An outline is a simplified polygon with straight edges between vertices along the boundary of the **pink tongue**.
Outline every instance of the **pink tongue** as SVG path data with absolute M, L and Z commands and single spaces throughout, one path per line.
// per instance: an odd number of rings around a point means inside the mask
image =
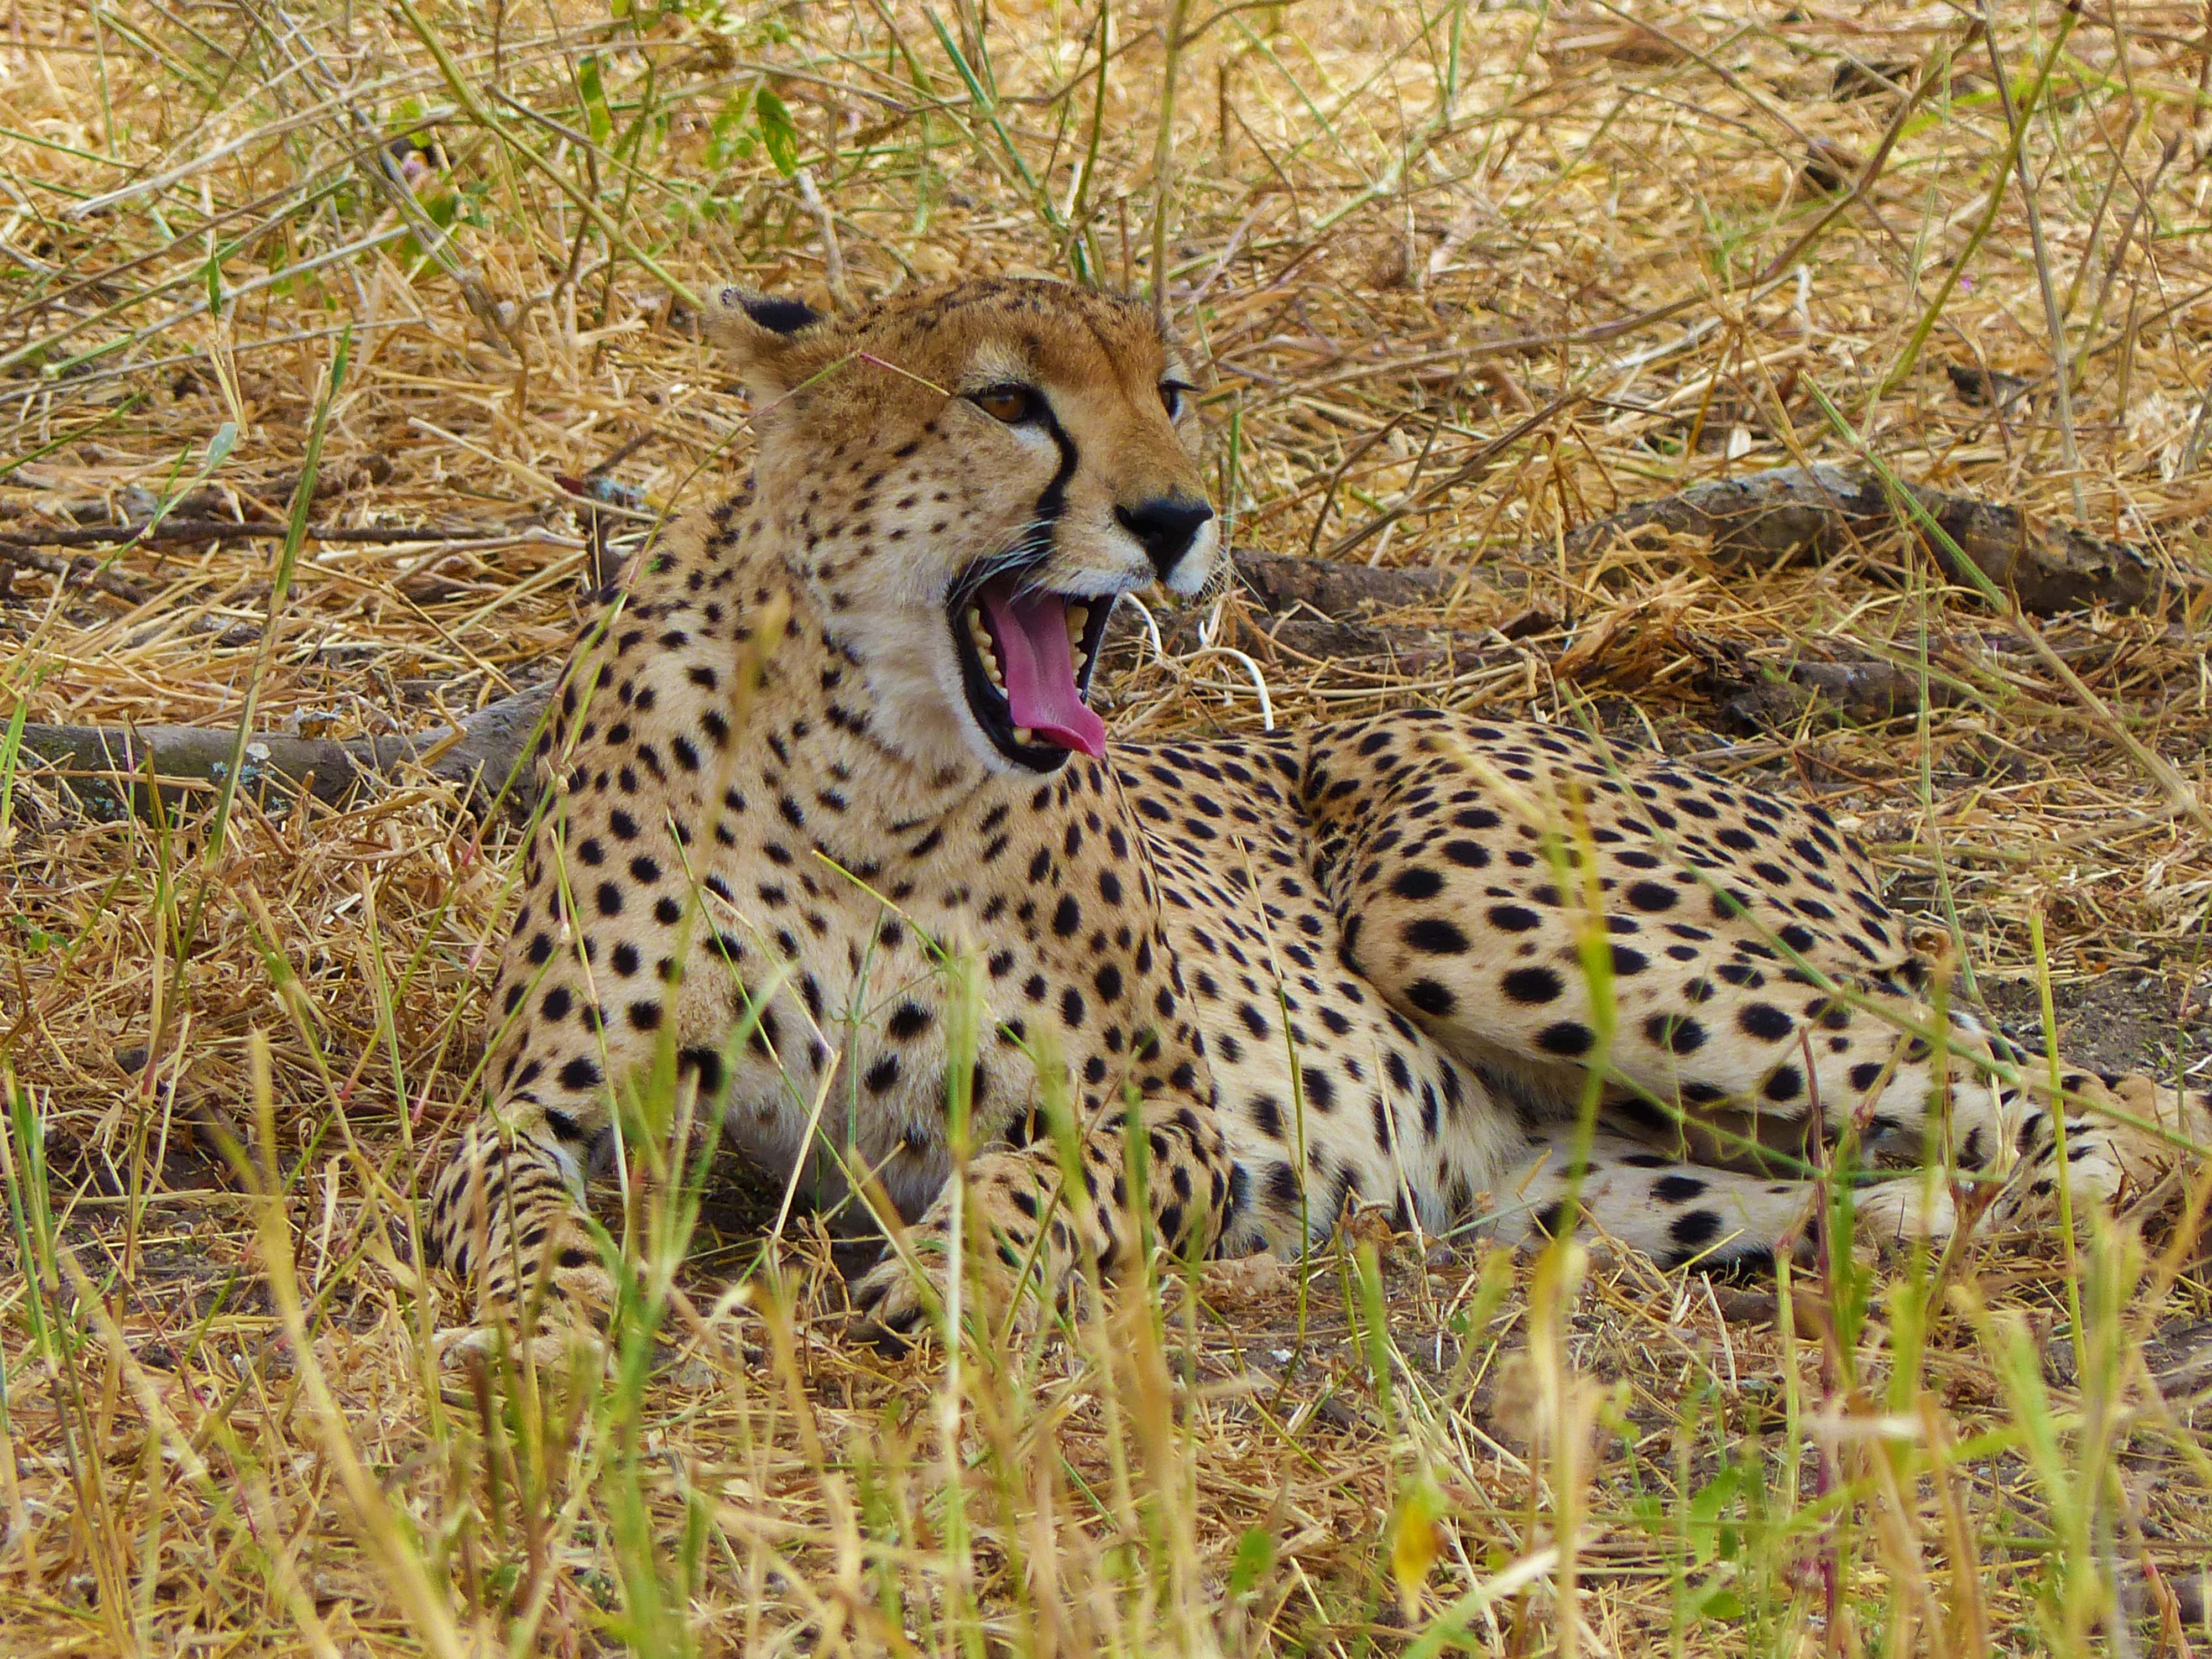
M 1064 599 L 1052 593 L 1015 594 L 1010 579 L 988 585 L 981 593 L 995 635 L 1012 724 L 1030 728 L 1040 741 L 1080 751 L 1094 758 L 1103 757 L 1106 732 L 1102 720 L 1082 700 L 1074 677 Z

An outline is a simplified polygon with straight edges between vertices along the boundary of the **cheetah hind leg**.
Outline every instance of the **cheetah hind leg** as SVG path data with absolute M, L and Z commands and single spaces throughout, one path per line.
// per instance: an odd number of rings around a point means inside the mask
M 2067 1071 L 2059 1079 L 2068 1098 L 2064 1115 L 2067 1194 L 2078 1231 L 2087 1232 L 2097 1210 L 2110 1213 L 2159 1189 L 2169 1176 L 2179 1173 L 2186 1180 L 2212 1153 L 2212 1091 L 2179 1091 L 2144 1073 L 2107 1076 Z M 2030 1096 L 2011 1106 L 2015 1145 L 2005 1187 L 1990 1208 L 1996 1224 L 2047 1231 L 2059 1223 L 2057 1113 L 2053 1112 L 2048 1083 L 2032 1056 L 2022 1063 Z
M 1714 1270 L 1753 1271 L 1770 1265 L 1778 1252 L 1802 1247 L 1808 1237 L 1820 1184 L 1694 1164 L 1653 1150 L 1648 1144 L 1601 1132 L 1595 1137 L 1579 1197 L 1586 1230 L 1629 1246 L 1668 1267 L 1694 1266 Z M 1918 1237 L 1939 1244 L 1958 1224 L 1953 1200 L 1942 1181 L 1917 1171 L 1867 1184 L 1854 1194 L 1857 1237 L 1881 1244 L 1900 1244 Z M 1492 1235 L 1510 1243 L 1534 1244 L 1551 1236 L 1564 1218 L 1571 1187 L 1571 1146 L 1553 1143 L 1497 1192 Z

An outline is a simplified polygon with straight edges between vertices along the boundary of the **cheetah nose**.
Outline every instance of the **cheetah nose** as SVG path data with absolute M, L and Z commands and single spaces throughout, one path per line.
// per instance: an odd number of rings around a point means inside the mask
M 1205 501 L 1177 495 L 1151 498 L 1133 507 L 1116 506 L 1117 520 L 1142 544 L 1152 564 L 1162 580 L 1165 581 L 1188 551 L 1199 531 L 1214 517 L 1213 511 Z

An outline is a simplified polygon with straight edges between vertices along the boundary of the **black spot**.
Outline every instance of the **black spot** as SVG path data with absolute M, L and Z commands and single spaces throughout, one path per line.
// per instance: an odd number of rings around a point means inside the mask
M 1763 1041 L 1775 1042 L 1788 1038 L 1795 1030 L 1794 1023 L 1786 1012 L 1768 1004 L 1754 1002 L 1745 1006 L 1738 1013 L 1737 1022 L 1741 1029 L 1747 1035 Z
M 1536 1045 L 1546 1052 L 1565 1057 L 1575 1057 L 1585 1054 L 1595 1045 L 1595 1035 L 1589 1027 L 1575 1021 L 1560 1021 L 1548 1025 L 1537 1034 Z
M 897 1056 L 886 1054 L 878 1059 L 869 1068 L 863 1079 L 866 1087 L 871 1094 L 882 1095 L 896 1085 L 900 1073 Z
M 902 1042 L 910 1041 L 928 1028 L 933 1018 L 930 1011 L 912 1001 L 905 1001 L 896 1010 L 887 1023 L 885 1028 L 890 1037 Z
M 1678 901 L 1679 895 L 1672 887 L 1652 881 L 1638 881 L 1630 885 L 1623 894 L 1626 902 L 1636 909 L 1650 913 L 1663 912 L 1673 908 Z
M 1442 918 L 1424 918 L 1407 923 L 1401 933 L 1405 942 L 1416 950 L 1432 955 L 1455 955 L 1465 953 L 1471 947 L 1467 934 L 1455 924 Z
M 678 1061 L 679 1069 L 695 1072 L 697 1076 L 699 1091 L 702 1097 L 711 1097 L 720 1093 L 725 1084 L 725 1068 L 721 1055 L 714 1048 L 702 1047 L 688 1047 L 678 1050 Z
M 1695 1252 L 1711 1243 L 1722 1231 L 1722 1221 L 1718 1215 L 1710 1210 L 1692 1210 L 1678 1218 L 1669 1228 L 1669 1234 L 1674 1243 L 1686 1251 Z
M 1694 1052 L 1704 1045 L 1707 1034 L 1700 1023 L 1686 1016 L 1672 1013 L 1650 1015 L 1644 1022 L 1644 1030 L 1648 1041 L 1678 1055 Z
M 1533 930 L 1543 925 L 1540 914 L 1526 907 L 1516 904 L 1500 904 L 1491 907 L 1486 913 L 1486 918 L 1492 926 L 1505 933 L 1521 933 Z
M 1402 870 L 1391 882 L 1391 891 L 1396 897 L 1409 901 L 1421 901 L 1433 898 L 1442 892 L 1444 884 L 1443 876 L 1436 871 L 1416 866 Z
M 601 1075 L 599 1066 L 587 1057 L 579 1056 L 568 1060 L 558 1075 L 562 1086 L 572 1091 L 581 1091 L 596 1088 L 600 1082 Z
M 1502 981 L 1502 988 L 1508 998 L 1518 1004 L 1540 1005 L 1557 1000 L 1564 989 L 1564 983 L 1559 975 L 1550 968 L 1539 966 L 1518 969 L 1506 973 Z
M 1700 1196 L 1709 1189 L 1707 1182 L 1688 1176 L 1677 1174 L 1666 1176 L 1655 1182 L 1650 1189 L 1652 1197 L 1664 1203 L 1680 1203 Z
M 1455 1008 L 1456 1000 L 1453 993 L 1439 982 L 1431 979 L 1422 978 L 1411 982 L 1405 993 L 1407 1001 L 1421 1012 L 1437 1018 L 1449 1017 Z

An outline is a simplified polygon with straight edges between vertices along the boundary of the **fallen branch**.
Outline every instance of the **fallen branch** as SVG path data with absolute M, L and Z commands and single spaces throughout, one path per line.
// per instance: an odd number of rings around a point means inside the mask
M 1561 646 L 1533 647 L 1516 641 L 1562 629 L 1559 619 L 1532 611 L 1499 628 L 1457 628 L 1407 617 L 1434 615 L 1461 580 L 1455 573 L 1429 568 L 1392 570 L 1262 554 L 1237 555 L 1241 586 L 1257 614 L 1248 614 L 1231 643 L 1258 653 L 1350 663 L 1370 661 L 1410 678 L 1473 671 L 1526 659 L 1533 648 L 1553 659 L 1560 672 L 1586 671 L 1602 659 L 1604 642 L 1569 637 Z M 1861 641 L 1838 638 L 1716 641 L 1685 635 L 1680 642 L 1708 662 L 1698 686 L 1740 724 L 1766 728 L 1790 727 L 1815 701 L 1856 719 L 1882 720 L 1917 711 L 1923 683 L 1917 665 L 1872 654 Z M 1930 643 L 1926 700 L 1931 708 L 1972 702 L 1985 696 L 1975 688 L 2010 659 L 2022 669 L 2033 654 L 2019 635 L 2000 624 L 1988 630 L 1952 629 Z M 2053 648 L 2069 662 L 2097 663 L 2144 641 L 2087 635 Z M 1789 525 L 1774 516 L 1734 520 L 1765 538 L 1764 550 L 1777 555 L 1790 544 L 1785 532 L 1819 532 L 1818 520 Z M 1586 552 L 1600 531 L 1628 532 L 1660 519 L 1638 510 L 1577 532 Z M 2179 651 L 2193 648 L 2187 629 L 2168 626 L 2154 643 Z M 1171 650 L 1195 646 L 1194 624 L 1182 623 L 1167 636 Z M 1671 510 L 1679 497 L 1650 505 Z
M 86 555 L 70 559 L 16 545 L 0 550 L 0 597 L 9 593 L 15 567 L 33 568 L 66 583 L 88 584 L 96 589 L 135 605 L 146 604 L 151 597 L 132 581 L 102 568 Z
M 1584 555 L 1652 527 L 1707 540 L 1723 560 L 1772 562 L 1804 551 L 1825 560 L 1908 531 L 1879 479 L 1870 471 L 1818 465 L 1780 468 L 1693 486 L 1677 494 L 1643 501 L 1569 532 L 1564 541 L 1568 556 Z M 2102 604 L 2112 610 L 2142 609 L 2165 591 L 2202 586 L 2194 573 L 2170 571 L 2156 556 L 2135 545 L 2099 538 L 2066 525 L 2034 521 L 2020 509 L 1913 484 L 1909 492 L 1973 564 L 1996 586 L 2016 590 L 2025 611 L 2047 615 Z M 1270 611 L 1290 611 L 1303 604 L 1337 619 L 1432 601 L 1449 592 L 1459 576 L 1438 569 L 1375 570 L 1356 565 L 1240 552 L 1237 567 L 1247 586 Z M 1952 580 L 1972 582 L 1940 543 L 1916 537 Z
M 283 799 L 301 786 L 318 800 L 337 805 L 365 778 L 387 778 L 406 765 L 418 763 L 430 780 L 464 785 L 480 800 L 489 800 L 504 783 L 535 729 L 550 694 L 550 683 L 502 699 L 451 726 L 425 733 L 334 740 L 266 732 L 250 739 L 239 784 L 250 794 L 268 791 Z M 119 808 L 126 798 L 131 810 L 143 815 L 149 806 L 146 785 L 149 772 L 161 784 L 210 789 L 220 784 L 235 745 L 235 730 L 167 726 L 122 728 L 30 725 L 23 730 L 22 751 L 51 763 L 51 775 L 68 780 L 103 806 Z M 535 780 L 519 779 L 516 793 L 525 799 L 534 793 Z
M 241 539 L 277 539 L 288 535 L 288 525 L 273 520 L 241 522 L 223 520 L 172 519 L 103 526 L 59 527 L 0 532 L 0 561 L 26 562 L 13 550 L 44 547 L 78 548 L 151 543 L 206 542 Z M 383 526 L 308 526 L 302 538 L 327 543 L 381 545 L 426 544 L 478 541 L 529 531 L 465 529 Z
M 1722 557 L 1771 562 L 1803 550 L 1827 559 L 1862 544 L 1893 537 L 1905 528 L 1881 480 L 1871 472 L 1820 465 L 1784 468 L 1694 486 L 1678 494 L 1640 503 L 1568 533 L 1565 550 L 1576 556 L 1651 526 L 1708 539 Z M 2113 610 L 2142 609 L 2166 591 L 2201 586 L 2200 577 L 2168 569 L 2157 556 L 2135 545 L 2100 538 L 2068 526 L 2035 521 L 2020 509 L 1909 484 L 1911 495 L 1990 583 L 2015 592 L 2024 611 L 2046 615 L 2101 604 Z M 1939 542 L 1915 536 L 1952 581 L 1972 581 Z
M 1448 594 L 1460 580 L 1454 573 L 1435 568 L 1390 569 L 1239 550 L 1234 556 L 1235 572 L 1243 588 L 1269 612 L 1288 615 L 1306 607 L 1335 621 L 1347 621 L 1374 611 L 1433 603 Z

